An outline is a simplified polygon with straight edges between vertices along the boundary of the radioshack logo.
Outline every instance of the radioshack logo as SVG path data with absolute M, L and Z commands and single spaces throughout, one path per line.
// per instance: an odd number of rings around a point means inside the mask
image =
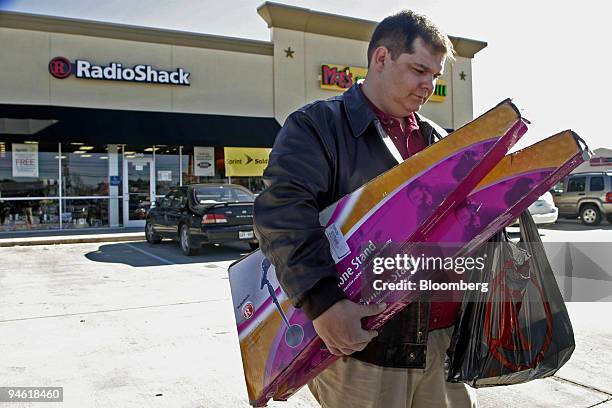
M 72 65 L 69 60 L 63 57 L 55 57 L 49 62 L 48 69 L 52 76 L 59 79 L 63 79 L 67 77 L 71 74 L 72 69 Z
M 74 64 L 64 57 L 55 57 L 49 63 L 49 71 L 54 78 L 63 79 L 67 78 L 70 74 L 74 74 L 76 78 L 83 79 L 91 79 L 147 83 L 189 86 L 189 81 L 190 73 L 181 68 L 171 71 L 158 70 L 149 65 L 139 64 L 132 67 L 124 67 L 122 63 L 113 62 L 105 66 L 93 64 L 86 60 L 75 60 Z

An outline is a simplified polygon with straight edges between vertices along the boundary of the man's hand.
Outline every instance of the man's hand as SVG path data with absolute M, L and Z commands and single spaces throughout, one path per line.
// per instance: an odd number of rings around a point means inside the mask
M 313 321 L 314 328 L 331 353 L 338 356 L 349 355 L 357 351 L 363 350 L 370 341 L 379 334 L 373 330 L 369 331 L 362 328 L 361 318 L 369 316 L 373 316 L 378 314 L 385 310 L 386 304 L 371 304 L 365 305 L 353 302 L 347 299 L 344 299 L 336 303 Z

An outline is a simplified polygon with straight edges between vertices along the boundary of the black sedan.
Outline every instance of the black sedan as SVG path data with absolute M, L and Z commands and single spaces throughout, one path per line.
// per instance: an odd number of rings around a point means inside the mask
M 182 252 L 186 255 L 192 255 L 205 244 L 209 244 L 233 242 L 247 242 L 253 250 L 259 246 L 253 231 L 253 206 L 254 196 L 249 190 L 239 185 L 225 184 L 196 184 L 174 188 L 152 208 L 147 212 L 145 229 L 146 239 L 149 243 L 154 244 L 160 243 L 163 238 L 170 238 L 179 241 Z

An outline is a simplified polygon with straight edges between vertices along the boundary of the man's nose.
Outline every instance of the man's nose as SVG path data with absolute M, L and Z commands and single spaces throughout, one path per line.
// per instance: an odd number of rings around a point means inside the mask
M 436 80 L 436 78 L 432 75 L 428 76 L 424 76 L 422 83 L 422 88 L 424 88 L 427 92 L 428 93 L 432 93 L 435 88 Z

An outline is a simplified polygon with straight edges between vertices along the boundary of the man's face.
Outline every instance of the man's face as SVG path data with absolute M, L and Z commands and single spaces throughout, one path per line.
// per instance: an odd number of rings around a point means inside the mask
M 383 91 L 387 113 L 395 117 L 407 117 L 410 113 L 418 111 L 434 92 L 437 78 L 443 74 L 444 62 L 446 57 L 444 53 L 436 53 L 420 38 L 416 38 L 413 44 L 414 54 L 403 53 L 395 60 L 391 60 L 391 55 L 388 51 L 381 69 L 381 75 Z

